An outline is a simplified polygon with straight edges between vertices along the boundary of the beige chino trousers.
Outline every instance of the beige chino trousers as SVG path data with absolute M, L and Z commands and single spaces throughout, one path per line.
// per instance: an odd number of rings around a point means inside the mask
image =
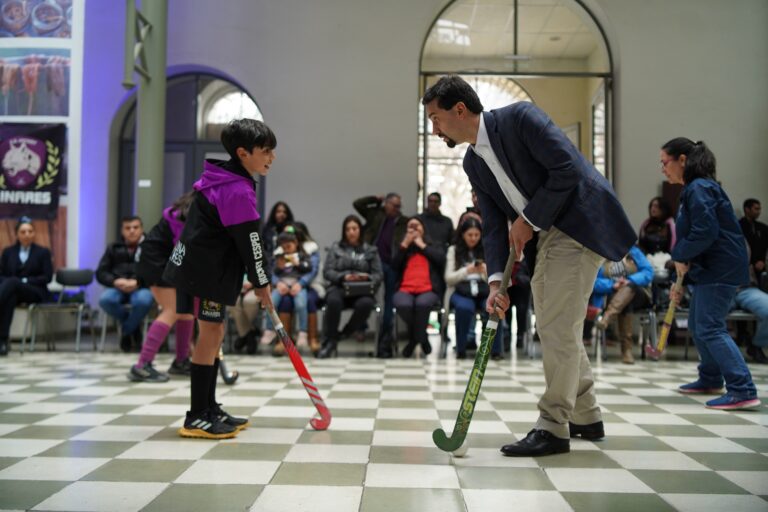
M 535 270 L 531 284 L 536 318 L 536 328 L 541 340 L 546 389 L 538 404 L 540 415 L 535 428 L 546 430 L 560 438 L 569 439 L 569 421 L 582 425 L 601 421 L 601 413 L 596 401 L 593 378 L 588 358 L 582 342 L 582 332 L 588 301 L 603 258 L 552 226 L 549 231 L 540 233 Z

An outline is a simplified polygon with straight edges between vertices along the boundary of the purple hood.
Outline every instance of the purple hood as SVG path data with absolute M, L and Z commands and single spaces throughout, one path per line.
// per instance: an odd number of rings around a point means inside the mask
M 258 221 L 260 217 L 258 213 L 253 179 L 247 176 L 247 172 L 239 166 L 235 166 L 230 162 L 211 160 L 205 160 L 204 171 L 199 180 L 193 184 L 193 188 L 203 194 L 210 204 L 216 207 L 222 224 L 226 227 L 240 224 L 251 221 Z
M 168 223 L 172 233 L 173 239 L 174 246 L 178 241 L 184 226 L 184 222 L 179 219 L 180 212 L 176 210 L 173 210 L 173 207 L 168 207 L 163 210 L 163 217 Z

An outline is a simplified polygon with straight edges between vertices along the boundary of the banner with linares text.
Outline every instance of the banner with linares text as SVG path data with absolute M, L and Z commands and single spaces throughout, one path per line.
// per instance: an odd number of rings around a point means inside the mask
M 38 219 L 56 219 L 59 202 L 60 185 L 65 173 L 66 124 L 22 124 L 2 123 L 0 127 L 0 218 L 17 218 L 23 215 Z

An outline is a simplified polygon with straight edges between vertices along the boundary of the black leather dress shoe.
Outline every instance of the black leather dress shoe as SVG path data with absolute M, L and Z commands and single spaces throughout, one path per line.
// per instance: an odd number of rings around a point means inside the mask
M 595 423 L 584 425 L 579 425 L 569 422 L 570 437 L 580 437 L 586 440 L 597 440 L 605 437 L 603 421 L 599 421 Z
M 534 429 L 523 439 L 512 444 L 503 446 L 500 451 L 506 456 L 516 456 L 520 457 L 531 456 L 540 456 L 564 453 L 570 452 L 570 443 L 569 439 L 562 439 L 555 436 L 548 431 Z
M 8 341 L 6 340 L 0 340 L 0 356 L 7 356 L 7 355 L 9 351 Z

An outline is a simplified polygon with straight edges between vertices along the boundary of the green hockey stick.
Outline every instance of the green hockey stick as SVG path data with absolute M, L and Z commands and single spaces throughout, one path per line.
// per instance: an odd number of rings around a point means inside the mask
M 492 345 L 500 319 L 495 311 L 490 317 L 483 331 L 480 345 L 477 351 L 472 372 L 469 379 L 455 424 L 452 436 L 448 437 L 442 428 L 434 430 L 432 437 L 437 447 L 446 452 L 452 452 L 458 450 L 462 445 L 467 435 L 486 369 Z M 515 261 L 515 249 L 511 246 L 509 256 L 504 270 L 499 293 L 506 295 Z

